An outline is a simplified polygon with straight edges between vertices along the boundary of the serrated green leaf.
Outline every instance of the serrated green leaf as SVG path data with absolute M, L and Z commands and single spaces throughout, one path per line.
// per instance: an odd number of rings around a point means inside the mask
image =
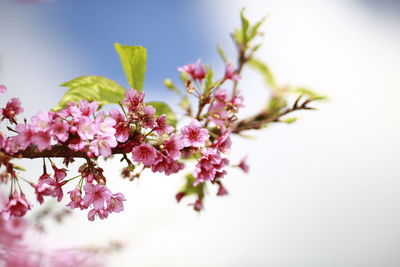
M 278 87 L 276 82 L 272 73 L 266 64 L 261 61 L 253 58 L 248 61 L 249 66 L 252 67 L 257 70 L 263 75 L 265 80 L 267 84 L 268 85 L 273 88 L 277 88 Z
M 169 106 L 169 105 L 163 102 L 149 102 L 145 104 L 148 105 L 150 105 L 154 107 L 156 109 L 156 113 L 154 113 L 158 116 L 165 114 L 167 117 L 167 123 L 175 127 L 177 123 L 177 119 L 176 115 L 173 111 Z
M 61 86 L 69 88 L 69 89 L 58 103 L 53 109 L 55 111 L 59 111 L 62 109 L 70 102 L 78 103 L 81 100 L 93 101 L 97 101 L 101 105 L 116 103 L 120 102 L 124 99 L 125 95 L 125 89 L 120 85 L 116 82 L 107 78 L 100 76 L 82 76 L 61 84 Z
M 119 55 L 122 66 L 130 86 L 140 92 L 143 89 L 146 69 L 147 55 L 146 49 L 141 46 L 132 46 L 122 45 L 118 43 L 115 43 L 115 49 Z

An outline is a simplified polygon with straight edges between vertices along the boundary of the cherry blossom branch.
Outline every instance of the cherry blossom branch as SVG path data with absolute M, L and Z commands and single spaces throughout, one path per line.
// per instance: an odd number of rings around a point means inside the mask
M 75 151 L 71 149 L 64 145 L 53 145 L 49 148 L 45 150 L 41 151 L 35 146 L 33 145 L 28 146 L 25 150 L 20 151 L 13 157 L 20 158 L 27 158 L 31 159 L 42 158 L 82 158 L 87 159 L 88 157 L 87 153 L 82 151 Z M 125 148 L 121 147 L 116 147 L 111 149 L 111 154 L 114 155 L 119 154 L 123 154 L 127 152 Z
M 299 103 L 303 95 L 300 95 L 291 107 L 285 109 L 277 114 L 268 109 L 264 110 L 259 113 L 255 115 L 241 120 L 236 123 L 233 129 L 233 133 L 238 134 L 242 132 L 248 130 L 265 128 L 268 123 L 276 123 L 283 122 L 282 117 L 296 111 L 305 110 L 314 110 L 316 109 L 307 105 L 312 102 L 320 98 L 310 98 L 306 100 L 301 104 Z
M 32 207 L 18 181 L 27 182 L 34 190 L 37 202 L 43 205 L 46 196 L 55 198 L 60 202 L 63 198 L 65 189 L 73 183 L 73 189 L 67 192 L 71 201 L 66 205 L 72 209 L 88 209 L 88 220 L 93 221 L 95 217 L 106 219 L 109 214 L 123 211 L 125 198 L 122 193 L 113 194 L 107 187 L 107 180 L 98 162 L 99 157 L 107 158 L 122 154 L 121 162 L 127 163 L 121 173 L 123 177 L 132 180 L 139 178 L 144 171 L 159 172 L 167 176 L 183 171 L 187 161 L 195 161 L 195 167 L 185 175 L 185 183 L 176 196 L 178 202 L 186 196 L 195 196 L 195 202 L 190 204 L 197 211 L 203 210 L 203 202 L 208 190 L 207 186 L 217 187 L 217 197 L 229 194 L 223 183 L 230 167 L 237 167 L 248 173 L 248 166 L 244 158 L 239 164 L 231 164 L 228 157 L 232 144 L 232 134 L 238 134 L 247 130 L 264 128 L 268 123 L 285 122 L 283 117 L 296 111 L 313 109 L 308 104 L 321 98 L 312 96 L 312 91 L 304 89 L 293 105 L 289 107 L 286 100 L 286 90 L 276 84 L 270 71 L 264 63 L 253 58 L 253 54 L 261 46 L 253 43 L 261 34 L 258 30 L 263 20 L 251 25 L 241 12 L 242 27 L 231 34 L 237 49 L 236 67 L 219 47 L 219 52 L 225 63 L 225 71 L 218 79 L 214 79 L 214 71 L 210 65 L 202 64 L 198 61 L 178 68 L 184 88 L 180 89 L 169 79 L 164 81 L 165 86 L 178 94 L 182 101 L 180 105 L 187 116 L 179 119 L 169 105 L 163 102 L 145 102 L 143 88 L 146 65 L 146 48 L 138 46 L 115 45 L 131 88 L 127 90 L 114 81 L 100 76 L 82 76 L 61 85 L 70 88 L 51 112 L 40 111 L 34 116 L 18 121 L 17 116 L 24 111 L 18 98 L 11 98 L 4 108 L 0 109 L 0 122 L 9 122 L 7 135 L 0 131 L 0 183 L 10 187 L 9 200 L 0 214 L 3 218 L 23 216 Z M 238 112 L 244 105 L 243 91 L 238 88 L 243 68 L 248 65 L 256 65 L 269 83 L 272 94 L 267 106 L 256 115 L 238 120 Z M 43 174 L 34 181 L 21 177 L 21 170 L 13 161 L 21 158 L 34 159 L 43 158 Z M 78 169 L 79 175 L 67 178 L 67 170 L 56 165 L 50 158 L 63 158 L 64 166 L 79 158 L 86 160 Z M 114 108 L 107 112 L 101 109 L 104 104 L 118 104 L 120 109 Z M 197 101 L 197 112 L 192 111 L 190 97 Z M 47 158 L 54 172 L 48 173 L 46 167 Z M 224 87 L 228 80 L 233 85 L 229 90 Z M 0 86 L 0 93 L 4 93 L 7 88 Z M 302 101 L 304 95 L 309 97 Z

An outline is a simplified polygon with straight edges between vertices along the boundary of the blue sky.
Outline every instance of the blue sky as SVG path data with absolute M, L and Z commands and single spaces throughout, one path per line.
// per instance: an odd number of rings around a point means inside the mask
M 49 33 L 49 43 L 42 44 L 49 47 L 61 41 L 69 48 L 71 54 L 81 57 L 86 63 L 85 72 L 78 75 L 102 75 L 115 80 L 126 86 L 127 84 L 113 46 L 115 42 L 130 45 L 141 45 L 148 49 L 148 65 L 146 81 L 146 87 L 159 87 L 165 77 L 178 77 L 177 67 L 200 58 L 207 59 L 211 51 L 215 51 L 215 44 L 206 41 L 203 37 L 207 32 L 207 27 L 202 23 L 206 16 L 200 12 L 201 6 L 194 1 L 185 1 L 181 0 L 171 1 L 141 1 L 121 0 L 117 1 L 97 0 L 63 0 L 41 3 L 22 4 L 8 0 L 0 2 L 0 15 L 2 6 L 14 11 L 18 15 L 18 19 L 27 21 L 34 20 L 39 27 Z M 13 25 L 6 22 L 3 15 L 3 24 L 12 29 Z

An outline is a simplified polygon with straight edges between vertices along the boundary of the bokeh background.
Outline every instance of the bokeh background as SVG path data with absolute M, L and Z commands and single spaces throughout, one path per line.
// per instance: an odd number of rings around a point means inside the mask
M 145 46 L 148 50 L 148 67 L 145 91 L 149 100 L 166 100 L 173 104 L 176 98 L 162 87 L 163 78 L 178 78 L 177 67 L 199 59 L 223 70 L 215 49 L 218 42 L 233 57 L 234 50 L 228 34 L 239 25 L 238 13 L 241 7 L 246 7 L 246 14 L 253 21 L 270 14 L 265 26 L 264 46 L 258 55 L 267 61 L 280 83 L 306 86 L 330 97 L 330 101 L 318 105 L 319 111 L 302 113 L 300 121 L 292 125 L 277 125 L 253 134 L 257 140 L 235 139 L 231 161 L 238 161 L 244 155 L 248 155 L 251 166 L 250 176 L 233 169 L 225 179 L 230 195 L 223 198 L 209 197 L 204 211 L 199 216 L 184 204 L 176 204 L 174 196 L 181 183 L 180 176 L 166 177 L 149 173 L 135 183 L 119 179 L 120 166 L 115 159 L 104 164 L 112 191 L 122 191 L 128 198 L 125 213 L 113 215 L 106 221 L 87 222 L 85 213 L 76 212 L 62 226 L 48 221 L 48 235 L 37 241 L 38 246 L 50 242 L 65 245 L 98 245 L 113 240 L 122 241 L 127 247 L 119 253 L 111 255 L 107 266 L 400 266 L 400 226 L 400 121 L 399 112 L 400 82 L 400 2 L 384 0 L 289 1 L 237 0 L 206 1 L 58 0 L 50 2 L 26 3 L 9 0 L 0 0 L 0 83 L 9 87 L 5 98 L 19 96 L 24 106 L 26 116 L 31 116 L 38 110 L 48 110 L 60 99 L 65 90 L 59 84 L 81 75 L 102 75 L 127 85 L 113 46 L 114 42 Z M 245 70 L 242 87 L 247 103 L 246 115 L 257 110 L 264 104 L 267 94 L 260 76 Z M 39 175 L 38 162 L 26 161 L 33 179 Z

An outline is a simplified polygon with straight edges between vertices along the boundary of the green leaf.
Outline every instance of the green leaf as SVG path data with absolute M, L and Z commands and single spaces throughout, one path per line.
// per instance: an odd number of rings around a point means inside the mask
M 207 66 L 206 74 L 205 79 L 206 94 L 207 93 L 212 89 L 213 82 L 213 78 L 214 74 L 212 69 L 210 68 L 212 67 Z
M 293 91 L 293 92 L 313 98 L 315 100 L 322 100 L 326 99 L 326 97 L 318 94 L 315 92 L 311 90 L 306 88 L 301 87 L 299 88 L 295 88 Z
M 61 86 L 69 88 L 69 89 L 58 103 L 53 109 L 55 111 L 60 111 L 70 102 L 78 103 L 81 100 L 93 101 L 97 101 L 101 105 L 121 102 L 125 96 L 125 89 L 120 85 L 114 81 L 104 77 L 100 76 L 82 76 L 61 84 Z
M 247 18 L 244 15 L 245 8 L 243 8 L 240 13 L 241 22 L 242 26 L 242 28 L 241 30 L 243 43 L 246 44 L 248 42 L 248 38 L 247 34 L 249 27 L 249 22 Z
M 141 46 L 132 46 L 122 45 L 118 43 L 115 43 L 115 48 L 120 58 L 122 66 L 130 86 L 140 92 L 143 88 L 145 76 L 146 68 L 147 56 L 146 49 Z
M 179 93 L 180 93 L 179 89 L 176 86 L 171 79 L 165 79 L 163 83 L 165 87 L 172 91 Z
M 216 81 L 212 84 L 211 88 L 215 88 L 219 87 L 224 79 L 221 79 Z
M 241 29 L 237 29 L 233 32 L 233 36 L 234 38 L 236 43 L 241 44 L 243 44 L 243 36 L 242 31 Z
M 185 72 L 180 72 L 180 78 L 182 83 L 185 84 L 186 84 L 186 83 L 189 79 L 189 75 Z
M 259 60 L 252 58 L 252 59 L 248 61 L 249 66 L 252 67 L 257 70 L 263 75 L 265 80 L 267 84 L 268 85 L 273 88 L 278 88 L 278 86 L 276 82 L 272 73 L 266 64 Z
M 268 17 L 264 17 L 259 21 L 255 24 L 255 25 L 251 27 L 248 37 L 249 41 L 253 39 L 256 35 L 260 27 L 264 22 L 267 18 Z
M 163 102 L 149 102 L 145 104 L 148 105 L 150 105 L 154 107 L 156 109 L 156 113 L 154 113 L 158 116 L 165 114 L 167 117 L 167 123 L 175 127 L 177 123 L 177 119 L 176 115 L 173 111 L 169 106 L 169 105 Z
M 202 196 L 204 195 L 204 185 L 205 184 L 201 183 L 196 186 L 193 186 L 193 184 L 195 180 L 194 176 L 191 174 L 187 174 L 185 177 L 186 182 L 185 183 L 183 187 L 178 191 L 180 192 L 184 192 L 186 196 L 190 195 L 195 194 Z
M 283 121 L 284 123 L 291 124 L 297 121 L 299 119 L 295 117 L 288 117 L 290 118 L 285 118 Z
M 228 62 L 228 58 L 227 58 L 225 53 L 223 49 L 218 45 L 217 47 L 218 51 L 219 54 L 222 59 L 225 63 Z
M 276 113 L 278 112 L 287 105 L 287 104 L 286 100 L 282 97 L 278 96 L 273 96 L 269 101 L 268 105 L 268 109 L 272 112 Z

